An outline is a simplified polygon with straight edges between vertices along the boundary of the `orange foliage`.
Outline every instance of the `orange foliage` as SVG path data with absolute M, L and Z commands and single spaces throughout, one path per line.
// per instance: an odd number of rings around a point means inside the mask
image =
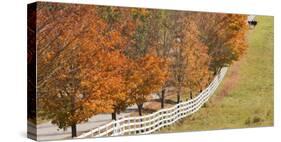
M 50 119 L 61 128 L 66 128 L 88 120 L 89 118 L 98 113 L 112 111 L 113 99 L 120 98 L 124 92 L 122 88 L 124 88 L 122 75 L 120 75 L 122 68 L 126 61 L 125 57 L 120 52 L 122 45 L 124 42 L 119 32 L 115 31 L 108 31 L 108 26 L 106 22 L 97 15 L 97 8 L 90 6 L 84 6 L 57 4 L 51 4 L 39 3 L 40 9 L 38 12 L 38 25 L 47 25 L 38 31 L 38 91 L 40 114 L 43 118 Z M 53 21 L 57 16 L 59 20 Z
M 208 47 L 208 54 L 212 57 L 211 60 L 210 67 L 214 73 L 218 72 L 220 68 L 230 65 L 234 61 L 238 60 L 244 53 L 247 48 L 246 34 L 248 29 L 247 22 L 247 15 L 231 14 L 213 14 L 198 14 L 198 19 L 196 19 L 197 24 L 199 27 L 200 36 L 200 40 Z
M 141 114 L 141 110 L 143 105 L 147 100 L 148 102 L 148 97 L 153 93 L 155 93 L 161 89 L 161 88 L 164 84 L 167 78 L 167 72 L 163 71 L 163 63 L 165 66 L 165 63 L 159 58 L 155 56 L 151 55 L 147 55 L 143 57 L 135 60 L 132 64 L 131 68 L 129 69 L 133 70 L 129 76 L 127 76 L 128 81 L 129 92 L 129 96 L 132 101 L 138 105 L 140 116 Z
M 179 97 L 184 90 L 200 91 L 209 83 L 212 73 L 238 59 L 243 55 L 246 49 L 246 42 L 245 35 L 247 31 L 246 18 L 240 15 L 216 14 L 203 14 L 176 12 L 177 11 L 159 12 L 145 9 L 104 7 L 99 7 L 83 5 L 69 5 L 53 3 L 38 3 L 37 22 L 37 40 L 36 44 L 37 50 L 37 87 L 39 103 L 40 116 L 45 119 L 49 119 L 60 128 L 74 127 L 79 123 L 86 121 L 94 115 L 104 112 L 118 113 L 126 109 L 129 105 L 137 104 L 140 115 L 144 103 L 148 101 L 150 94 L 159 92 L 167 87 L 168 81 L 173 82 L 168 85 L 175 87 Z

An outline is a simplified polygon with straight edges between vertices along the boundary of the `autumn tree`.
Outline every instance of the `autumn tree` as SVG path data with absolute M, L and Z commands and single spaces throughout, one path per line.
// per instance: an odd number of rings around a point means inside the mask
M 246 22 L 247 18 L 246 15 L 232 14 L 225 14 L 201 13 L 197 15 L 197 20 L 198 29 L 200 33 L 200 39 L 208 48 L 208 54 L 212 57 L 210 65 L 211 70 L 216 74 L 222 67 L 230 65 L 233 61 L 237 61 L 244 53 L 247 48 L 246 33 L 248 28 Z
M 174 38 L 173 36 L 174 48 L 172 54 L 173 58 L 172 63 L 172 69 L 173 85 L 174 85 L 176 89 L 177 99 L 177 103 L 181 102 L 180 101 L 181 94 L 183 90 L 186 86 L 186 78 L 187 80 L 186 70 L 188 66 L 187 62 L 188 52 L 189 48 L 193 48 L 189 46 L 193 39 L 189 39 L 194 37 L 193 36 L 193 35 L 186 30 L 184 29 L 188 29 L 189 23 L 187 20 L 191 16 L 186 17 L 183 12 L 176 12 L 174 16 L 175 25 L 177 25 L 175 29 L 174 30 Z
M 166 72 L 163 72 L 161 67 L 163 63 L 163 61 L 157 57 L 152 55 L 147 55 L 142 58 L 140 58 L 136 60 L 135 59 L 131 68 L 133 70 L 129 75 L 128 73 L 129 84 L 127 85 L 131 86 L 130 90 L 129 91 L 130 95 L 130 99 L 137 104 L 138 109 L 140 117 L 142 115 L 142 111 L 143 105 L 148 99 L 151 94 L 156 92 L 160 90 L 163 85 L 164 84 L 167 77 Z
M 173 58 L 172 59 L 172 73 L 173 83 L 176 89 L 177 99 L 177 103 L 180 102 L 183 91 L 189 89 L 190 93 L 190 98 L 192 98 L 192 91 L 200 92 L 205 85 L 208 84 L 209 65 L 210 59 L 206 49 L 208 49 L 199 39 L 198 31 L 197 26 L 195 22 L 195 18 L 196 18 L 194 13 L 178 12 L 173 15 L 176 27 L 174 29 L 175 34 L 174 35 L 174 46 L 172 54 Z
M 131 33 L 133 33 L 129 41 L 130 45 L 126 47 L 123 53 L 127 57 L 129 61 L 127 64 L 130 65 L 129 70 L 125 71 L 126 76 L 124 78 L 126 85 L 127 90 L 129 97 L 129 101 L 133 102 L 138 105 L 139 110 L 139 114 L 142 115 L 141 112 L 143 105 L 151 94 L 156 92 L 158 92 L 154 90 L 160 90 L 159 86 L 163 85 L 161 79 L 164 79 L 166 75 L 166 71 L 160 72 L 160 70 L 164 67 L 163 65 L 164 63 L 162 59 L 157 57 L 152 53 L 154 46 L 152 43 L 153 40 L 150 35 L 151 34 L 150 29 L 153 27 L 150 27 L 151 15 L 151 11 L 144 9 L 136 9 L 134 8 L 129 11 L 130 14 L 125 14 L 125 17 L 130 17 L 131 19 L 129 23 L 133 23 L 135 28 Z M 158 82 L 154 81 L 158 79 Z M 126 27 L 131 25 L 127 25 Z
M 186 61 L 188 66 L 186 69 L 186 86 L 188 87 L 190 95 L 190 99 L 194 98 L 193 97 L 193 92 L 202 92 L 203 89 L 207 86 L 208 86 L 210 80 L 208 79 L 211 77 L 212 73 L 209 69 L 209 66 L 211 59 L 208 54 L 208 49 L 205 45 L 200 42 L 198 38 L 196 39 L 194 39 L 193 43 L 194 45 L 189 48 L 188 52 L 187 61 Z M 197 35 L 196 31 L 194 34 L 195 35 Z
M 60 128 L 66 129 L 70 126 L 72 130 L 72 137 L 77 136 L 76 125 L 86 121 L 92 116 L 103 112 L 112 113 L 112 119 L 116 119 L 116 115 L 132 104 L 136 104 L 140 115 L 142 115 L 143 104 L 148 101 L 151 94 L 161 92 L 161 107 L 164 108 L 164 97 L 166 88 L 173 85 L 177 93 L 177 104 L 184 90 L 189 89 L 191 98 L 193 92 L 200 92 L 208 83 L 212 73 L 216 74 L 222 67 L 230 64 L 241 56 L 245 52 L 246 46 L 245 36 L 247 28 L 245 17 L 241 15 L 213 14 L 199 14 L 186 12 L 140 9 L 133 8 L 99 7 L 83 5 L 70 5 L 54 3 L 38 3 L 37 12 L 36 42 L 37 52 L 37 91 L 39 103 L 39 116 L 49 120 Z
M 131 61 L 127 59 L 127 57 L 123 54 L 127 48 L 132 46 L 133 42 L 133 40 L 132 39 L 135 33 L 136 28 L 135 24 L 135 20 L 133 17 L 132 13 L 132 9 L 127 8 L 111 7 L 97 7 L 98 12 L 100 13 L 100 17 L 105 20 L 108 26 L 107 27 L 106 31 L 110 33 L 114 33 L 114 39 L 118 38 L 119 42 L 118 49 L 114 51 L 119 53 L 115 53 L 115 54 L 119 54 L 119 59 L 114 59 L 116 63 L 114 64 L 117 65 L 114 69 L 117 73 L 114 76 L 119 78 L 119 81 L 114 84 L 110 85 L 112 86 L 111 90 L 116 90 L 114 91 L 109 92 L 112 97 L 113 95 L 113 101 L 114 99 L 113 106 L 112 119 L 115 120 L 117 119 L 117 113 L 124 111 L 127 107 L 133 103 L 129 98 L 129 96 L 128 89 L 129 91 L 130 87 L 128 84 L 128 79 L 126 79 L 126 75 L 127 75 L 130 69 Z M 113 65 L 108 65 L 111 66 Z
M 111 95 L 118 93 L 123 87 L 117 85 L 123 80 L 118 76 L 120 65 L 118 61 L 123 59 L 119 51 L 123 41 L 118 32 L 112 32 L 108 31 L 108 26 L 106 22 L 98 16 L 96 7 L 89 6 L 57 4 L 55 3 L 39 3 L 39 8 L 37 17 L 38 29 L 38 38 L 37 42 L 38 56 L 38 94 L 40 113 L 41 118 L 50 120 L 60 128 L 66 129 L 69 126 L 71 126 L 72 132 L 72 137 L 77 136 L 76 124 L 86 121 L 95 114 L 103 112 L 108 112 L 112 111 L 113 101 L 114 97 Z
M 135 27 L 135 31 L 131 32 L 133 33 L 133 36 L 131 38 L 131 45 L 126 48 L 124 52 L 124 53 L 128 58 L 135 59 L 142 57 L 143 57 L 150 52 L 153 47 L 151 38 L 149 38 L 150 30 L 151 11 L 146 9 L 140 9 L 132 8 L 130 12 L 132 16 L 133 23 Z
M 173 49 L 174 45 L 173 39 L 174 37 L 174 29 L 175 23 L 173 20 L 173 16 L 174 16 L 172 11 L 160 10 L 152 10 L 151 14 L 150 27 L 148 36 L 149 36 L 151 43 L 154 48 L 156 55 L 164 61 L 163 67 L 161 67 L 163 72 L 167 72 L 167 76 L 168 76 L 158 95 L 160 99 L 161 104 L 161 108 L 164 108 L 165 95 L 167 87 L 171 87 L 171 57 L 172 59 L 171 53 Z

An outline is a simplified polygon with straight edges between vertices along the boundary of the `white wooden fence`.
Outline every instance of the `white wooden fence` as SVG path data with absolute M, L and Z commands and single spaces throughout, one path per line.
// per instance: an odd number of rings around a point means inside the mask
M 172 107 L 165 109 L 158 110 L 158 111 L 148 115 L 143 116 L 131 117 L 122 118 L 118 120 L 109 122 L 109 123 L 102 126 L 96 128 L 77 137 L 78 138 L 92 137 L 109 136 L 129 135 L 134 134 L 148 134 L 160 129 L 161 127 L 173 124 L 178 120 L 182 118 L 190 115 L 199 110 L 204 103 L 207 102 L 210 97 L 214 92 L 219 85 L 227 71 L 227 68 L 222 68 L 220 72 L 213 80 L 210 85 L 194 98 L 189 100 L 185 102 L 180 103 Z

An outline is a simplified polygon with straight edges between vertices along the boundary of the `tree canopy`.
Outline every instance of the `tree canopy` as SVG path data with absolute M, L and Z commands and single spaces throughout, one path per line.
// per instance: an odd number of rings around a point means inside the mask
M 207 86 L 212 78 L 222 67 L 230 65 L 244 54 L 247 48 L 246 34 L 247 30 L 246 16 L 237 14 L 225 14 L 203 13 L 131 8 L 108 7 L 81 5 L 73 5 L 54 3 L 38 3 L 36 35 L 37 59 L 37 95 L 39 102 L 38 108 L 40 117 L 50 120 L 60 128 L 65 129 L 71 125 L 73 137 L 77 136 L 76 125 L 86 121 L 94 115 L 101 113 L 113 113 L 113 119 L 116 119 L 116 114 L 125 110 L 129 106 L 135 104 L 139 107 L 139 115 L 142 115 L 143 104 L 148 101 L 151 94 L 162 92 L 162 104 L 164 100 L 164 95 L 166 87 L 171 87 L 176 90 L 178 98 L 177 103 L 181 100 L 180 98 L 187 89 L 191 92 L 199 92 Z

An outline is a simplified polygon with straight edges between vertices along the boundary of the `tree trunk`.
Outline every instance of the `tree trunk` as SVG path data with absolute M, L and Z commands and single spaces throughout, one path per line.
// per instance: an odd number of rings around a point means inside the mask
M 139 116 L 142 116 L 142 110 L 143 104 L 138 104 L 137 106 L 138 108 Z
M 217 72 L 218 76 L 218 78 L 220 78 L 220 74 L 219 74 L 222 68 L 223 67 L 219 67 Z
M 192 99 L 193 98 L 192 93 L 192 91 L 190 91 L 190 99 Z
M 139 115 L 140 116 L 142 116 L 142 110 L 143 104 L 137 104 Z M 142 125 L 141 123 L 140 127 L 144 126 Z M 139 120 L 142 122 L 142 119 Z M 141 130 L 142 132 L 144 131 L 142 130 Z
M 215 75 L 217 75 L 220 71 L 222 67 L 219 67 L 215 68 L 214 76 Z
M 218 75 L 217 74 L 217 69 L 216 67 L 213 73 L 214 76 Z
M 161 93 L 161 108 L 164 108 L 164 104 L 165 96 L 165 89 L 163 89 Z
M 77 133 L 76 122 L 72 122 L 71 129 L 72 134 L 72 138 L 77 137 Z M 75 109 L 75 98 L 72 94 L 71 99 L 71 108 L 72 106 L 71 111 L 71 115 L 74 116 L 75 111 L 74 107 Z
M 117 120 L 117 119 L 116 115 L 117 117 L 116 112 L 114 109 L 114 112 L 112 114 L 112 120 Z
M 77 137 L 77 131 L 76 124 L 75 124 L 71 125 L 72 138 Z
M 177 94 L 177 104 L 180 103 L 180 91 L 178 89 Z
M 219 67 L 218 72 L 220 72 L 222 68 L 223 67 Z

